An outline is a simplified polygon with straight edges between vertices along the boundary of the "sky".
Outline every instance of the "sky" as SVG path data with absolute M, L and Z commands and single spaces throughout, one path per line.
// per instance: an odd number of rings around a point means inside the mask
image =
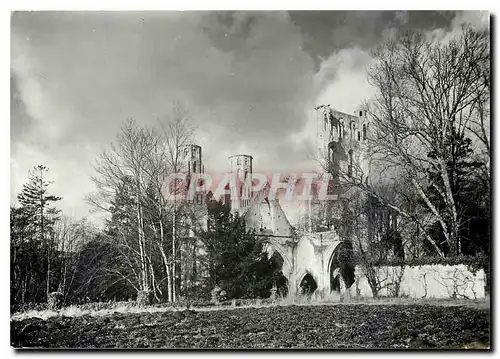
M 254 156 L 254 171 L 308 171 L 315 137 L 314 106 L 328 104 L 340 111 L 354 113 L 363 101 L 374 95 L 365 75 L 372 60 L 370 51 L 381 42 L 403 30 L 410 28 L 445 34 L 454 32 L 465 22 L 481 25 L 488 21 L 488 14 L 477 12 L 351 12 L 347 11 L 239 12 L 185 12 L 163 11 L 141 12 L 47 12 L 14 12 L 11 17 L 11 134 L 11 204 L 28 177 L 30 168 L 39 163 L 50 167 L 49 179 L 53 180 L 52 191 L 63 199 L 58 205 L 65 213 L 77 218 L 88 216 L 90 207 L 83 198 L 95 189 L 91 180 L 94 159 L 114 140 L 124 119 L 132 118 L 141 124 L 152 125 L 167 118 L 174 100 L 185 103 L 197 128 L 196 142 L 203 147 L 203 162 L 209 171 L 226 171 L 229 155 L 243 153 Z

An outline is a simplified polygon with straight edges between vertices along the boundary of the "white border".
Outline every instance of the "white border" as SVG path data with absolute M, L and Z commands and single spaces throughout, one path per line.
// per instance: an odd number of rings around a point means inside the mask
M 72 1 L 55 0 L 45 1 L 29 0 L 2 2 L 1 6 L 6 8 L 1 13 L 2 17 L 0 23 L 2 27 L 1 36 L 2 49 L 10 55 L 10 13 L 14 10 L 222 10 L 226 9 L 237 10 L 276 10 L 281 9 L 300 10 L 361 10 L 376 9 L 399 9 L 403 6 L 413 10 L 424 10 L 428 9 L 439 10 L 453 9 L 472 10 L 490 10 L 494 14 L 498 14 L 496 10 L 498 2 L 480 0 L 473 1 L 467 0 L 445 1 L 425 0 L 408 2 L 392 1 L 377 2 L 356 0 L 344 1 L 280 1 L 258 0 L 244 2 L 221 0 L 203 2 L 198 0 L 185 0 L 175 3 L 148 0 L 136 1 L 125 0 L 112 2 L 100 0 Z M 3 127 L 0 133 L 3 138 L 1 139 L 3 167 L 7 173 L 2 179 L 2 188 L 0 202 L 2 206 L 2 214 L 1 218 L 3 255 L 2 262 L 2 286 L 4 295 L 0 297 L 3 316 L 2 321 L 2 351 L 9 357 L 14 355 L 14 351 L 10 347 L 9 300 L 10 286 L 9 273 L 10 269 L 9 246 L 9 205 L 10 189 L 9 185 L 10 171 L 10 121 L 6 120 L 10 117 L 9 107 L 10 98 L 10 56 L 5 54 L 1 60 L 9 63 L 2 66 L 5 72 L 2 89 L 2 98 L 5 104 L 2 108 L 3 119 L 1 123 Z M 289 353 L 272 352 L 268 354 L 259 353 L 253 355 L 273 355 L 288 356 Z M 180 354 L 175 352 L 165 353 L 147 353 L 147 354 L 176 356 Z M 323 353 L 347 358 L 348 352 L 340 353 Z M 498 346 L 498 330 L 494 330 L 495 336 L 491 341 Z M 96 353 L 79 352 L 79 354 L 88 357 L 94 357 Z M 494 223 L 500 223 L 500 216 L 497 209 Z M 498 253 L 499 245 L 495 245 L 495 259 L 499 258 Z M 500 138 L 497 134 L 500 126 L 496 125 L 494 138 Z M 455 353 L 437 353 L 446 356 L 455 356 Z M 38 355 L 50 356 L 54 353 L 38 353 Z M 300 356 L 313 354 L 299 352 Z M 351 354 L 362 355 L 370 352 L 364 352 Z M 499 103 L 496 95 L 493 104 Z M 132 353 L 132 355 L 142 355 L 145 353 Z M 252 353 L 237 353 L 246 356 Z M 494 287 L 496 288 L 496 277 L 494 276 Z M 497 323 L 496 314 L 492 322 Z M 119 355 L 124 352 L 112 352 Z M 388 355 L 384 352 L 378 355 Z M 393 353 L 399 356 L 401 352 Z M 411 352 L 411 356 L 418 355 Z M 498 61 L 495 55 L 494 62 Z M 212 353 L 213 356 L 221 353 Z M 197 353 L 204 355 L 208 353 Z M 236 353 L 227 353 L 233 355 Z

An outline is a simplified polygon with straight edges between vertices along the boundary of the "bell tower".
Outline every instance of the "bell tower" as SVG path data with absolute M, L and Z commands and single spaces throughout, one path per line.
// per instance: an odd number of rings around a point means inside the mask
M 251 189 L 250 186 L 246 186 L 247 181 L 251 181 L 252 175 L 252 163 L 253 157 L 250 155 L 240 154 L 229 157 L 229 170 L 230 178 L 231 200 L 231 211 L 240 211 L 240 212 L 248 206 L 252 197 Z
M 181 151 L 181 155 L 183 166 L 182 171 L 186 173 L 187 179 L 187 187 L 191 186 L 191 180 L 194 175 L 200 175 L 204 173 L 204 167 L 202 163 L 202 150 L 201 146 L 193 144 L 189 144 L 184 146 Z M 202 192 L 197 192 L 192 200 L 194 202 L 198 204 L 203 203 L 204 194 L 204 190 L 200 191 Z

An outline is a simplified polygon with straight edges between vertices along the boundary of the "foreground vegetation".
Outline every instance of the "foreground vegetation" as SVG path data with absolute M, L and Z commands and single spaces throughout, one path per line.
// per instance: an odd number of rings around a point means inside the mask
M 202 173 L 200 148 L 190 146 L 197 141 L 188 111 L 176 104 L 170 115 L 155 126 L 144 126 L 132 120 L 124 122 L 114 141 L 95 159 L 93 181 L 97 189 L 85 199 L 105 217 L 102 229 L 85 220 L 76 221 L 56 207 L 62 197 L 52 194 L 46 166 L 35 166 L 10 212 L 11 312 L 39 310 L 11 317 L 11 344 L 16 347 L 85 348 L 443 348 L 489 347 L 489 310 L 467 306 L 431 306 L 413 302 L 392 306 L 385 303 L 308 306 L 295 305 L 258 307 L 287 292 L 286 279 L 281 271 L 284 259 L 276 251 L 270 259 L 264 249 L 262 232 L 257 235 L 210 191 L 200 190 L 193 202 L 173 200 L 173 196 L 188 193 L 197 176 L 167 188 L 171 174 Z M 332 174 L 343 199 L 337 211 L 330 201 L 292 230 L 298 237 L 301 231 L 324 231 L 335 227 L 344 249 L 331 258 L 331 272 L 339 275 L 331 281 L 349 287 L 354 281 L 354 264 L 362 265 L 373 296 L 378 297 L 384 285 L 376 272 L 379 265 L 463 264 L 485 270 L 489 292 L 490 232 L 490 103 L 489 32 L 464 28 L 458 37 L 445 42 L 410 33 L 381 45 L 374 55 L 375 64 L 367 74 L 375 89 L 375 97 L 366 103 L 371 125 L 357 131 L 358 141 L 363 136 L 370 160 L 369 174 L 350 155 L 349 166 L 342 166 L 329 155 L 318 160 L 326 173 Z M 325 112 L 325 119 L 344 137 L 344 125 Z M 232 299 L 219 307 L 192 303 L 220 299 Z M 129 303 L 124 305 L 93 305 L 95 301 Z M 306 295 L 314 289 L 307 281 L 300 292 Z M 249 307 L 236 300 L 256 300 L 255 307 Z M 79 304 L 60 311 L 50 311 L 69 304 Z M 400 287 L 397 283 L 394 296 L 398 296 Z
M 256 308 L 236 308 L 232 310 L 172 310 L 136 313 L 116 313 L 100 316 L 84 315 L 77 317 L 56 316 L 47 319 L 33 318 L 11 321 L 11 345 L 15 347 L 58 348 L 271 348 L 276 349 L 299 348 L 489 348 L 489 310 L 458 306 L 408 305 L 345 305 L 301 306 L 275 306 Z

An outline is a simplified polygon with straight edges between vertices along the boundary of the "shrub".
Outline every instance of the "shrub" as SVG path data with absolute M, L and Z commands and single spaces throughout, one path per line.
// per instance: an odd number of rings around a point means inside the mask
M 472 271 L 476 271 L 482 268 L 486 270 L 489 265 L 489 259 L 486 255 L 470 256 L 459 255 L 461 256 L 447 257 L 422 257 L 406 259 L 397 258 L 386 260 L 377 261 L 369 264 L 376 266 L 409 266 L 411 267 L 427 265 L 448 265 L 452 266 L 457 265 L 467 265 Z M 364 263 L 360 263 L 358 264 L 364 265 Z
M 192 308 L 193 307 L 207 307 L 214 306 L 214 303 L 210 301 L 195 301 L 191 303 Z
M 137 304 L 140 306 L 148 306 L 151 304 L 152 300 L 152 292 L 150 291 L 139 291 L 137 294 Z
M 217 303 L 225 301 L 227 298 L 227 292 L 218 286 L 217 286 L 212 290 L 211 295 L 211 299 L 213 303 Z
M 64 297 L 62 293 L 60 292 L 52 292 L 48 294 L 47 306 L 49 310 L 51 310 L 55 311 L 61 309 L 62 307 Z
M 18 312 L 38 311 L 42 311 L 47 309 L 47 303 L 41 303 L 27 302 L 29 303 L 19 304 L 15 304 L 11 305 L 11 314 Z

